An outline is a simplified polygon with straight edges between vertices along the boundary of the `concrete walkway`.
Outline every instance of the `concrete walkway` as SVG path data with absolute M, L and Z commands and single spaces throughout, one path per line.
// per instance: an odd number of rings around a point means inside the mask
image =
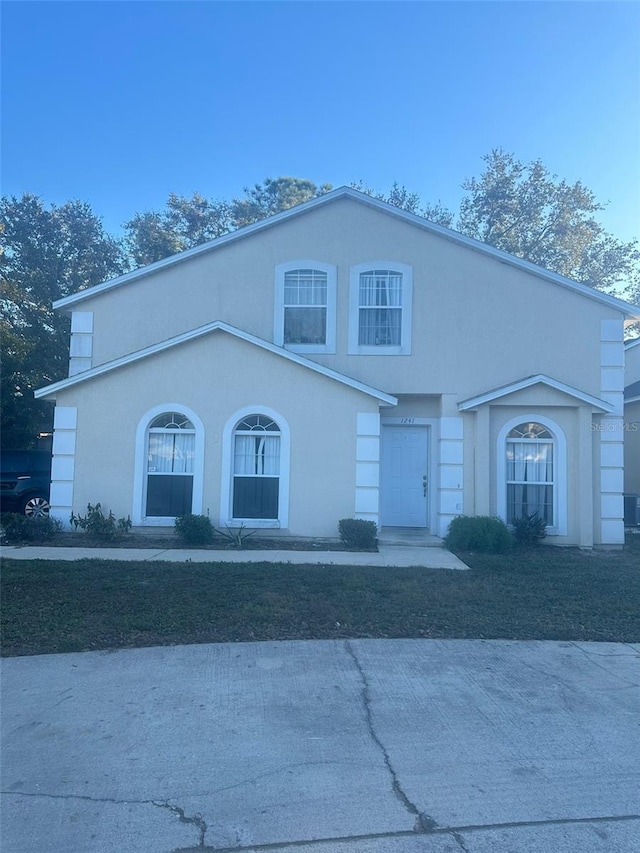
M 2 850 L 11 853 L 319 853 L 633 853 L 640 849 L 640 744 L 638 730 L 640 646 L 602 643 L 402 640 L 359 640 L 198 645 L 4 659 L 2 666 Z
M 64 560 L 99 559 L 153 561 L 157 560 L 179 562 L 280 562 L 296 564 L 322 564 L 327 565 L 401 567 L 415 566 L 459 570 L 464 570 L 469 568 L 452 553 L 441 547 L 424 547 L 405 545 L 380 545 L 378 553 L 327 551 L 255 550 L 147 549 L 60 547 L 42 546 L 5 546 L 0 549 L 0 557 L 15 559 L 51 559 Z

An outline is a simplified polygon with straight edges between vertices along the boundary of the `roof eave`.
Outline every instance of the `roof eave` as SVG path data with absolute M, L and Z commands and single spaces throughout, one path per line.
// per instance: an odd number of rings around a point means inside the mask
M 541 384 L 579 400 L 603 412 L 610 413 L 615 410 L 615 406 L 611 403 L 596 397 L 545 375 L 538 374 L 484 393 L 462 401 L 458 403 L 458 411 L 472 411 L 483 405 L 503 398 L 519 391 Z
M 36 399 L 54 399 L 58 392 L 114 371 L 120 368 L 203 336 L 217 330 L 225 332 L 285 359 L 377 399 L 382 403 L 393 406 L 398 404 L 397 398 L 382 391 L 324 366 L 221 321 L 215 321 L 167 340 L 66 378 L 37 390 L 33 393 Z
M 137 279 L 142 278 L 273 226 L 340 198 L 349 198 L 401 219 L 431 233 L 530 273 L 613 308 L 633 320 L 640 320 L 640 308 L 598 291 L 588 286 L 564 277 L 448 228 L 348 187 L 341 187 L 260 221 L 236 230 L 201 245 L 161 260 L 116 278 L 53 302 L 54 309 L 68 308 L 84 300 Z

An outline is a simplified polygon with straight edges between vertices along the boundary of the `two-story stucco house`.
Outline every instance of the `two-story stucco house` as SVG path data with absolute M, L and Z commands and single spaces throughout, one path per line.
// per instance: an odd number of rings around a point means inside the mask
M 214 525 L 277 529 L 287 535 L 336 536 L 338 519 L 357 516 L 384 526 L 420 528 L 442 536 L 455 515 L 497 515 L 509 521 L 536 510 L 546 519 L 549 542 L 586 546 L 623 542 L 623 453 L 624 323 L 638 316 L 634 307 L 350 189 L 342 188 L 224 237 L 60 300 L 55 307 L 72 313 L 69 377 L 37 392 L 38 397 L 56 401 L 51 504 L 53 514 L 63 520 L 98 501 L 118 515 L 130 515 L 135 526 L 169 525 L 182 512 L 209 513 Z

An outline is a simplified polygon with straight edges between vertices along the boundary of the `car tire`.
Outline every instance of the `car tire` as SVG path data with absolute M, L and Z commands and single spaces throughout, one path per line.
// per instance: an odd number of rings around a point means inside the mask
M 49 516 L 50 506 L 48 499 L 43 496 L 32 496 L 26 500 L 23 506 L 23 514 L 31 518 L 41 518 Z

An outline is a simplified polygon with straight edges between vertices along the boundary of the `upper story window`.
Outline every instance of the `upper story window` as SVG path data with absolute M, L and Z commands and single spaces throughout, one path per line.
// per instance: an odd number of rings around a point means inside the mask
M 358 343 L 362 346 L 399 346 L 401 342 L 402 296 L 402 273 L 392 270 L 370 270 L 359 274 L 359 330 Z
M 314 353 L 335 352 L 336 292 L 336 267 L 317 261 L 298 261 L 276 266 L 276 287 L 274 337 L 275 343 L 300 353 Z
M 326 345 L 327 273 L 322 271 L 313 269 L 299 269 L 285 273 L 284 286 L 284 345 Z
M 350 293 L 349 352 L 353 354 L 410 354 L 411 346 L 412 268 L 404 264 L 379 262 L 375 264 L 361 264 L 351 269 Z

